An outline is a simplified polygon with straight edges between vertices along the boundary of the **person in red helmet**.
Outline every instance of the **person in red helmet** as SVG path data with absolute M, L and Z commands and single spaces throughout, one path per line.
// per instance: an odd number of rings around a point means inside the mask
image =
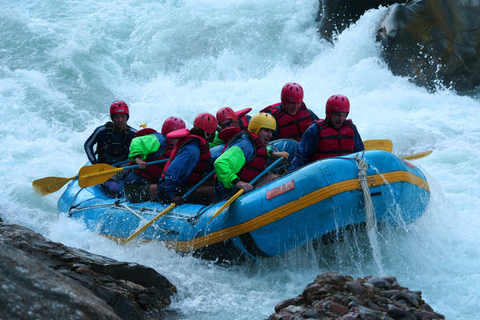
M 200 181 L 205 171 L 212 171 L 213 165 L 211 158 L 210 149 L 208 143 L 214 140 L 217 124 L 217 120 L 211 113 L 201 113 L 195 117 L 192 130 L 182 129 L 171 132 L 167 135 L 167 139 L 176 140 L 176 144 L 171 152 L 170 159 L 166 164 L 156 191 L 156 200 L 168 205 L 173 202 L 178 206 L 184 203 L 183 195 Z M 193 203 L 212 203 L 214 196 L 213 183 L 208 183 L 196 189 L 186 200 Z
M 169 117 L 164 122 L 160 133 L 153 129 L 147 128 L 137 131 L 135 137 L 132 141 L 129 154 L 130 164 L 136 164 L 140 167 L 129 172 L 125 183 L 125 194 L 127 201 L 134 203 L 155 200 L 157 187 L 163 173 L 165 162 L 153 164 L 147 166 L 148 162 L 169 159 L 175 144 L 173 140 L 166 138 L 167 134 L 176 130 L 183 129 L 186 127 L 185 122 L 181 119 L 177 117 Z
M 101 163 L 114 164 L 124 161 L 128 159 L 129 149 L 131 142 L 137 130 L 127 125 L 129 117 L 129 106 L 123 101 L 118 100 L 113 102 L 110 107 L 110 114 L 111 120 L 104 125 L 97 127 L 85 142 L 84 147 L 89 161 L 93 164 Z M 113 198 L 123 196 L 123 191 L 117 182 L 126 176 L 124 172 L 120 172 L 101 185 L 106 189 L 108 195 Z
M 307 108 L 303 100 L 304 96 L 304 91 L 300 84 L 292 82 L 284 85 L 281 91 L 281 102 L 269 106 L 260 111 L 262 112 L 269 113 L 276 119 L 277 125 L 277 129 L 274 133 L 272 140 L 287 138 L 291 138 L 300 141 L 303 134 L 308 127 L 315 121 L 319 119 L 315 113 Z
M 248 127 L 249 119 L 251 118 L 248 114 L 253 108 L 246 108 L 235 112 L 229 107 L 222 107 L 217 111 L 216 115 L 218 126 L 216 134 L 214 139 L 209 145 L 211 148 L 219 145 L 223 145 L 227 143 L 229 139 L 241 130 L 246 130 Z
M 350 119 L 346 119 L 350 110 L 350 104 L 348 98 L 343 95 L 337 94 L 332 96 L 327 100 L 326 107 L 326 119 L 317 121 L 310 126 L 303 135 L 290 167 L 290 171 L 298 168 L 308 163 L 321 159 L 359 152 L 365 150 L 364 145 L 356 127 Z

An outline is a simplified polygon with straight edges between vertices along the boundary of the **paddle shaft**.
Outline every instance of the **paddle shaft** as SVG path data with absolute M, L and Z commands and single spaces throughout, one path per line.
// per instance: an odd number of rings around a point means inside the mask
M 245 190 L 241 189 L 233 196 L 219 209 L 214 214 L 207 223 L 208 224 L 211 220 L 217 216 L 224 210 L 235 200 L 241 195 L 243 194 Z M 279 158 L 273 163 L 258 175 L 250 182 L 248 182 L 252 185 L 257 182 L 260 178 L 279 163 L 281 162 L 283 158 Z
M 136 237 L 144 231 L 155 222 L 164 215 L 170 211 L 175 207 L 175 203 L 172 203 L 172 204 L 139 229 L 136 232 L 126 239 L 122 241 L 122 245 L 130 241 Z M 185 199 L 189 196 L 201 185 L 207 180 L 214 174 L 214 171 L 212 171 L 186 193 L 183 196 L 184 200 Z

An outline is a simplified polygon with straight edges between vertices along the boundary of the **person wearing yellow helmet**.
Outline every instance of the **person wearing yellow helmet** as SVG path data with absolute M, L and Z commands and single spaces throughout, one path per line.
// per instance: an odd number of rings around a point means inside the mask
M 250 182 L 266 168 L 266 162 L 269 157 L 275 159 L 289 156 L 283 151 L 275 152 L 271 150 L 267 150 L 267 144 L 272 139 L 272 135 L 276 128 L 276 121 L 274 117 L 267 113 L 258 113 L 251 118 L 248 126 L 248 130 L 244 130 L 235 135 L 228 143 L 223 152 L 214 163 L 216 175 L 215 196 L 217 201 L 228 197 L 234 194 L 239 189 L 244 189 L 246 193 L 254 189 Z M 260 178 L 258 183 L 263 183 L 278 177 L 275 175 L 270 175 Z

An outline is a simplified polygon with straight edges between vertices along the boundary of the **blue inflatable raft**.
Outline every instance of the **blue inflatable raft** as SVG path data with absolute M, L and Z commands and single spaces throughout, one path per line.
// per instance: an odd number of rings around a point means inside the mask
M 233 259 L 244 255 L 255 258 L 280 255 L 338 229 L 371 221 L 393 225 L 404 225 L 413 222 L 425 212 L 429 199 L 429 186 L 424 174 L 415 166 L 386 151 L 371 150 L 346 156 L 317 161 L 289 173 L 238 198 L 225 210 L 209 222 L 213 215 L 226 201 L 209 205 L 185 204 L 175 208 L 155 222 L 135 239 L 161 241 L 167 247 L 179 252 L 192 252 L 208 259 Z M 122 199 L 112 199 L 106 196 L 101 187 L 95 186 L 82 189 L 74 179 L 58 201 L 58 211 L 67 214 L 72 218 L 82 220 L 88 228 L 108 237 L 124 240 L 169 206 L 156 202 L 130 203 Z M 359 162 L 362 158 L 368 165 L 363 183 L 359 179 Z

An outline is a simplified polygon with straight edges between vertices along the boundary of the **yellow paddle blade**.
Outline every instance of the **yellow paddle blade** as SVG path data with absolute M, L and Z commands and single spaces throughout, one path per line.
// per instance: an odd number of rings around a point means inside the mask
M 130 241 L 136 237 L 150 226 L 161 217 L 170 211 L 175 207 L 175 203 L 172 203 L 172 204 L 159 214 L 143 226 L 139 229 L 136 232 L 126 239 L 122 241 L 122 244 L 124 244 Z
M 125 168 L 117 168 L 105 163 L 101 163 L 93 165 L 87 166 L 82 167 L 79 172 L 78 177 L 79 186 L 82 188 L 100 184 L 106 181 L 118 172 L 123 171 Z
M 383 139 L 378 139 L 374 140 L 367 140 L 363 141 L 365 148 L 365 150 L 383 150 L 388 152 L 392 152 L 393 148 L 393 144 L 391 140 Z
M 47 177 L 33 181 L 32 186 L 39 192 L 43 195 L 46 195 L 57 191 L 63 187 L 67 182 L 77 178 L 76 176 L 68 178 L 56 177 Z
M 213 219 L 226 209 L 229 205 L 241 195 L 242 195 L 245 190 L 243 189 L 241 189 L 233 196 L 219 209 L 214 214 L 207 223 L 207 224 Z
M 429 151 L 422 152 L 409 155 L 401 157 L 402 159 L 406 160 L 410 160 L 419 159 L 425 157 L 429 155 L 433 152 L 433 150 L 429 150 Z

